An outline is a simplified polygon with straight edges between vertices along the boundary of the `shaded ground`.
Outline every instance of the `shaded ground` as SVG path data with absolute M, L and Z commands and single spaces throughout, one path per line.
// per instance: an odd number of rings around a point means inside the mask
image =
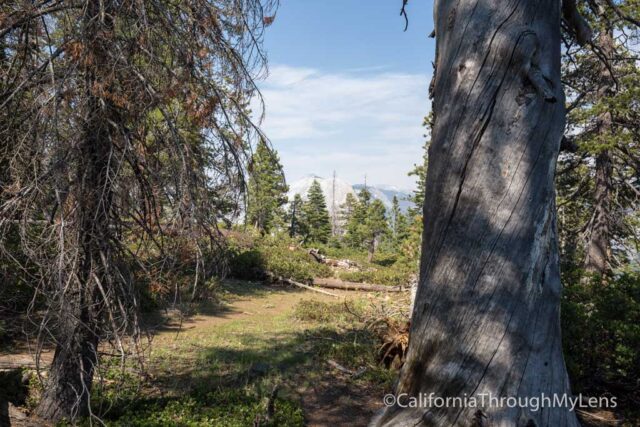
M 366 426 L 377 410 L 381 408 L 381 394 L 378 388 L 353 384 L 329 372 L 324 379 L 302 391 L 303 406 L 306 420 L 309 426 L 329 426 L 333 427 L 346 425 L 353 426 Z
M 186 425 L 245 425 L 249 420 L 258 425 L 266 425 L 266 408 L 274 387 L 278 387 L 273 425 L 348 426 L 365 426 L 375 411 L 381 407 L 381 399 L 390 384 L 391 374 L 372 364 L 374 348 L 369 333 L 358 326 L 331 320 L 331 312 L 326 319 L 301 321 L 293 315 L 300 301 L 319 301 L 338 307 L 343 299 L 295 288 L 266 286 L 260 283 L 228 281 L 218 289 L 219 300 L 190 310 L 170 311 L 146 320 L 155 327 L 145 382 L 140 383 L 138 374 L 123 375 L 121 370 L 107 370 L 104 385 L 96 388 L 96 412 L 103 413 L 106 423 L 114 425 Z M 18 347 L 10 354 L 0 354 L 0 363 L 34 365 L 28 348 Z M 330 365 L 328 360 L 336 360 L 349 369 L 363 369 L 365 373 L 354 378 Z M 30 425 L 23 413 L 12 408 L 11 413 L 13 425 Z M 361 303 L 372 296 L 345 291 L 344 299 Z M 45 353 L 43 360 L 50 360 L 52 353 Z
M 341 331 L 321 322 L 302 322 L 292 317 L 293 310 L 300 301 L 307 300 L 335 303 L 339 300 L 330 296 L 290 287 L 271 287 L 243 282 L 231 282 L 226 284 L 221 304 L 181 321 L 173 320 L 166 324 L 154 339 L 154 362 L 157 381 L 163 383 L 162 389 L 168 390 L 194 386 L 202 380 L 223 383 L 252 383 L 258 379 L 283 383 L 280 394 L 285 398 L 299 401 L 304 411 L 305 424 L 311 426 L 366 426 L 374 412 L 381 407 L 382 387 L 370 384 L 367 380 L 355 381 L 318 358 L 318 346 L 341 340 Z M 200 371 L 196 373 L 187 366 L 202 365 L 203 359 L 218 367 L 212 378 Z M 364 295 L 352 292 L 336 292 L 348 300 L 358 299 Z M 166 350 L 174 351 L 182 357 L 169 357 Z M 170 370 L 173 374 L 164 371 L 172 359 Z M 183 369 L 185 375 L 175 375 L 176 371 Z M 188 347 L 196 348 L 198 352 L 188 352 Z
M 183 426 L 243 426 L 247 425 L 310 426 L 365 426 L 381 405 L 381 397 L 389 391 L 395 374 L 375 366 L 375 344 L 368 332 L 341 312 L 341 299 L 296 288 L 264 286 L 260 283 L 228 281 L 217 290 L 218 298 L 207 305 L 159 313 L 146 319 L 149 326 L 154 326 L 153 345 L 147 365 L 146 380 L 142 382 L 137 374 L 123 374 L 119 369 L 107 370 L 103 387 L 97 387 L 95 407 L 108 425 Z M 9 352 L 5 349 L 0 355 L 0 366 L 33 366 L 34 361 L 26 343 L 19 343 Z M 0 426 L 4 427 L 2 420 L 3 413 L 9 416 L 13 426 L 43 426 L 47 424 L 27 417 L 25 408 L 5 404 L 0 409 Z M 598 412 L 580 414 L 584 426 L 618 426 L 614 413 Z M 352 292 L 342 292 L 341 296 L 355 304 L 364 305 L 387 298 Z M 278 385 L 274 419 L 269 423 L 266 418 L 269 397 Z M 328 361 L 336 361 L 347 369 L 365 373 L 354 376 L 336 369 Z M 309 304 L 307 316 L 298 316 L 301 300 Z M 50 361 L 53 352 L 43 353 L 44 362 Z M 318 311 L 310 302 L 320 303 Z

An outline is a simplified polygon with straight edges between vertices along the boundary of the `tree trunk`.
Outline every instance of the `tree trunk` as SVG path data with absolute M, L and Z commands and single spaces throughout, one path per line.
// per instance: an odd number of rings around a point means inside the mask
M 69 319 L 59 331 L 60 338 L 57 345 L 44 392 L 35 413 L 40 417 L 47 420 L 58 421 L 63 419 L 72 420 L 85 416 L 89 413 L 89 402 L 95 365 L 97 361 L 97 354 L 96 350 L 98 341 L 95 331 L 90 325 L 95 323 L 93 319 L 85 319 L 89 322 L 86 326 L 81 320 Z M 82 317 L 89 318 L 88 311 L 85 306 Z
M 79 247 L 77 278 L 66 292 L 60 291 L 60 324 L 56 333 L 56 348 L 45 390 L 36 411 L 37 415 L 45 419 L 56 421 L 65 418 L 72 420 L 89 414 L 89 400 L 95 365 L 97 361 L 97 347 L 99 340 L 98 322 L 100 309 L 99 286 L 107 283 L 107 263 L 110 257 L 109 218 L 112 200 L 109 177 L 113 169 L 109 161 L 111 144 L 108 125 L 101 121 L 106 117 L 98 99 L 89 99 L 90 111 L 80 152 L 83 161 L 78 168 L 77 208 L 79 228 L 77 232 L 77 243 Z
M 597 155 L 595 167 L 594 212 L 587 233 L 587 240 L 584 265 L 586 272 L 603 276 L 609 268 L 609 260 L 611 251 L 610 234 L 611 208 L 611 182 L 613 169 L 609 152 L 606 148 Z M 602 102 L 614 90 L 614 82 L 609 68 L 601 64 L 599 79 L 600 83 L 597 93 L 598 100 Z M 598 118 L 598 136 L 601 144 L 607 144 L 607 139 L 611 137 L 612 129 L 612 116 L 610 111 L 603 111 Z M 607 28 L 600 32 L 598 44 L 607 60 L 612 60 L 615 49 L 612 28 Z
M 375 251 L 375 238 L 369 243 L 368 248 L 368 253 L 367 260 L 370 264 L 372 262 Z
M 76 205 L 73 221 L 75 236 L 70 246 L 75 246 L 78 250 L 75 275 L 59 291 L 58 323 L 56 332 L 56 348 L 45 389 L 35 413 L 43 419 L 57 421 L 62 419 L 73 420 L 90 414 L 90 396 L 97 357 L 97 349 L 99 342 L 99 322 L 104 303 L 100 287 L 106 287 L 110 282 L 109 271 L 111 267 L 111 246 L 110 225 L 113 214 L 112 178 L 118 166 L 113 154 L 113 139 L 118 135 L 114 125 L 120 122 L 115 106 L 97 88 L 106 88 L 107 58 L 110 44 L 107 37 L 113 32 L 112 11 L 112 2 L 103 0 L 90 0 L 84 18 L 84 33 L 89 59 L 85 71 L 85 101 L 86 115 L 78 151 L 76 181 L 72 190 Z
M 556 237 L 554 172 L 565 120 L 564 99 L 560 79 L 560 2 L 556 0 L 501 2 L 493 0 L 461 0 L 457 2 L 435 1 L 437 47 L 433 110 L 435 115 L 426 186 L 423 239 L 419 286 L 414 307 L 408 355 L 395 393 L 413 396 L 433 394 L 438 397 L 477 397 L 479 407 L 412 407 L 390 406 L 373 421 L 372 425 L 409 426 L 578 426 L 575 414 L 566 408 L 546 408 L 539 410 L 481 405 L 481 397 L 523 397 L 570 393 L 561 344 L 559 309 L 561 288 Z
M 610 212 L 611 200 L 610 202 L 612 165 L 608 150 L 604 150 L 597 156 L 596 161 L 594 200 L 594 213 L 587 233 L 588 237 L 584 267 L 587 272 L 595 274 L 602 275 L 606 273 L 608 269 L 608 265 L 611 250 L 610 237 Z

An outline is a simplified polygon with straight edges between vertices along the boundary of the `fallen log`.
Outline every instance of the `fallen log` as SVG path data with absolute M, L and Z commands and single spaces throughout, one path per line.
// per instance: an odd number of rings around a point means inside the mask
M 271 278 L 273 281 L 286 283 L 295 286 L 316 292 L 335 297 L 340 299 L 340 295 L 321 289 L 315 288 L 314 287 L 297 282 L 291 279 L 285 278 L 280 276 L 276 276 L 271 273 L 267 273 L 267 276 Z
M 296 286 L 309 290 L 320 293 L 340 298 L 340 296 L 334 293 L 333 293 L 319 289 L 297 282 L 294 281 L 290 279 L 282 278 L 281 281 Z
M 350 290 L 376 292 L 402 292 L 408 290 L 398 286 L 391 286 L 344 281 L 340 279 L 330 278 L 314 278 L 313 283 L 316 286 L 331 289 Z

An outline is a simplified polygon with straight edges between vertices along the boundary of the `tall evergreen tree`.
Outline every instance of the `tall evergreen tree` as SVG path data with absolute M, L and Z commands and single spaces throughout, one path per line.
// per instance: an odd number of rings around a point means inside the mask
M 357 205 L 358 201 L 357 197 L 352 193 L 348 193 L 346 196 L 345 203 L 341 204 L 339 210 L 340 214 L 339 219 L 343 226 L 348 225 L 353 215 Z
M 261 46 L 265 15 L 271 8 L 259 0 L 237 2 L 80 0 L 72 2 L 56 0 L 39 2 L 1 1 L 0 11 L 0 164 L 11 172 L 2 178 L 0 225 L 0 253 L 12 255 L 10 231 L 19 227 L 20 245 L 28 256 L 29 278 L 38 302 L 44 306 L 37 348 L 53 344 L 55 351 L 39 404 L 34 412 L 49 423 L 65 419 L 74 424 L 78 418 L 90 415 L 91 392 L 100 355 L 110 343 L 123 358 L 130 353 L 126 347 L 130 342 L 135 352 L 140 329 L 136 317 L 139 290 L 127 265 L 143 263 L 138 248 L 132 252 L 129 237 L 135 236 L 164 255 L 165 243 L 178 235 L 199 246 L 205 239 L 212 249 L 222 240 L 215 225 L 226 210 L 226 194 L 238 195 L 246 158 L 244 141 L 252 137 L 254 125 L 239 126 L 238 117 L 247 117 L 238 101 L 257 92 L 252 78 L 261 73 L 264 58 Z M 11 141 L 11 150 L 4 149 L 5 141 Z
M 316 243 L 327 243 L 331 235 L 331 226 L 330 219 L 325 198 L 318 180 L 314 180 L 307 194 L 307 198 L 302 207 L 303 219 L 306 229 L 305 238 L 305 242 Z
M 288 188 L 278 154 L 273 148 L 268 146 L 262 138 L 257 145 L 256 150 L 251 159 L 250 166 L 251 174 L 248 189 L 248 195 L 247 222 L 257 228 L 262 233 L 268 233 L 282 220 L 284 213 L 282 208 L 287 201 L 287 194 Z
M 392 206 L 390 219 L 390 223 L 392 243 L 395 248 L 399 247 L 402 242 L 408 237 L 409 233 L 408 226 L 409 226 L 407 218 L 402 212 L 400 208 L 399 201 L 395 194 L 392 200 Z
M 368 208 L 363 230 L 364 242 L 368 251 L 368 261 L 371 262 L 378 245 L 382 236 L 388 232 L 388 224 L 386 216 L 386 208 L 380 200 L 374 199 Z
M 357 201 L 353 206 L 352 213 L 346 226 L 346 233 L 344 237 L 345 244 L 355 248 L 366 249 L 368 253 L 368 259 L 371 261 L 382 236 L 388 232 L 389 228 L 384 204 L 379 200 L 373 199 L 369 190 L 365 187 L 359 192 Z
M 430 143 L 431 131 L 433 120 L 433 114 L 429 113 L 424 119 L 423 126 L 426 130 L 425 136 L 425 142 L 423 146 L 423 151 L 422 162 L 418 164 L 414 164 L 414 168 L 407 174 L 410 176 L 416 176 L 416 187 L 411 198 L 414 206 L 410 209 L 409 213 L 413 216 L 422 215 L 425 191 L 426 177 L 428 162 L 428 151 Z
M 365 223 L 371 201 L 371 194 L 365 186 L 358 194 L 357 199 L 353 197 L 347 200 L 349 202 L 351 210 L 346 227 L 346 232 L 344 238 L 345 243 L 349 246 L 355 248 L 365 248 Z
M 400 211 L 399 201 L 396 195 L 394 195 L 392 199 L 391 216 L 390 214 L 389 223 L 392 234 L 393 235 L 395 236 L 396 232 L 396 228 L 399 216 L 401 215 L 401 209 Z
M 302 198 L 299 194 L 295 194 L 294 199 L 290 204 L 287 216 L 288 230 L 290 237 L 305 236 L 307 232 L 307 226 L 304 220 L 304 215 L 302 211 L 304 203 Z
M 603 2 L 594 2 L 598 7 L 585 7 L 585 17 L 595 31 L 594 44 L 589 46 L 569 45 L 564 51 L 563 74 L 569 106 L 568 124 L 563 143 L 564 152 L 560 159 L 557 177 L 560 236 L 562 258 L 566 272 L 577 266 L 590 273 L 604 275 L 629 261 L 629 255 L 636 252 L 635 246 L 637 201 L 640 190 L 637 178 L 640 171 L 639 135 L 637 124 L 640 119 L 640 108 L 637 101 L 640 96 L 640 69 L 637 64 L 638 46 L 628 42 L 635 26 L 624 16 L 640 16 L 640 5 L 631 1 L 616 2 L 618 9 L 610 8 Z

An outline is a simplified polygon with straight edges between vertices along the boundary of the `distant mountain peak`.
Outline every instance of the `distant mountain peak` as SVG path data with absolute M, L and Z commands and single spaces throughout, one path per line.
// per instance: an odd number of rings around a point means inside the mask
M 346 200 L 348 194 L 356 195 L 364 186 L 364 184 L 359 184 L 353 185 L 341 178 L 323 178 L 315 174 L 309 174 L 302 178 L 289 184 L 290 189 L 288 193 L 288 197 L 291 202 L 296 194 L 300 194 L 305 200 L 308 191 L 314 180 L 318 181 L 325 197 L 330 214 L 333 214 L 334 206 L 337 212 L 341 206 Z M 412 205 L 409 199 L 410 195 L 410 191 L 403 191 L 394 186 L 384 185 L 367 185 L 367 189 L 371 192 L 373 198 L 380 200 L 390 210 L 393 198 L 395 195 L 398 199 L 401 211 L 406 212 Z

